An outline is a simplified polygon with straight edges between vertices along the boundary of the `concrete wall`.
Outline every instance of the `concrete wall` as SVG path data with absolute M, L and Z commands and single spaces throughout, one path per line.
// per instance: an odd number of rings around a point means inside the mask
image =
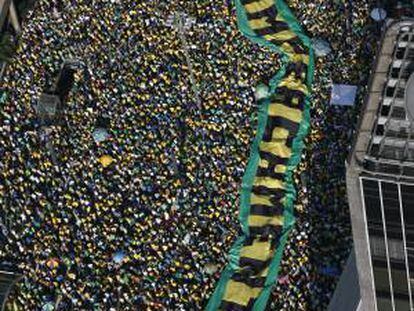
M 376 304 L 375 293 L 373 281 L 373 271 L 370 256 L 369 243 L 365 215 L 365 210 L 363 207 L 360 191 L 359 178 L 359 171 L 352 168 L 348 168 L 347 173 L 347 184 L 348 200 L 350 207 L 350 211 L 352 226 L 354 244 L 359 282 L 361 301 L 361 311 L 376 311 Z

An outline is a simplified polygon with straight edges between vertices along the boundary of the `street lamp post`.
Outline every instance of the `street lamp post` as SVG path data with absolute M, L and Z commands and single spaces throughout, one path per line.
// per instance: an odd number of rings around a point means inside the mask
M 195 19 L 187 16 L 184 12 L 176 12 L 169 16 L 166 21 L 166 25 L 170 27 L 174 27 L 176 29 L 180 39 L 183 49 L 186 60 L 187 66 L 189 70 L 191 87 L 195 97 L 198 110 L 199 112 L 201 108 L 201 101 L 199 93 L 199 89 L 194 75 L 193 68 L 189 51 L 188 44 L 185 34 L 185 32 L 189 30 L 193 25 L 195 23 Z

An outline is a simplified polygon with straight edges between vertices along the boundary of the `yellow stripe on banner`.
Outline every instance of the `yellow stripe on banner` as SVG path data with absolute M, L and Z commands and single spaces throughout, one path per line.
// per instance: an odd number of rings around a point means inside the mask
M 286 142 L 284 139 L 283 141 L 277 142 L 261 142 L 259 148 L 260 150 L 264 152 L 268 152 L 279 157 L 284 158 L 288 158 L 290 157 L 292 153 L 290 148 L 286 146 Z
M 294 48 L 287 42 L 283 42 L 285 43 L 281 44 L 280 49 L 288 55 L 290 61 L 294 60 L 293 59 L 293 58 L 297 58 L 298 53 L 295 53 Z
M 243 283 L 231 280 L 227 284 L 223 299 L 223 300 L 235 303 L 243 306 L 247 306 L 250 300 L 255 298 L 259 295 L 263 288 L 257 288 L 251 287 Z
M 253 205 L 258 205 L 273 206 L 273 205 L 270 201 L 270 197 L 263 195 L 257 195 L 253 193 L 252 192 L 250 199 L 250 204 Z
M 281 165 L 279 164 L 275 166 L 274 171 L 276 173 L 284 173 L 286 172 L 286 168 L 288 168 L 284 165 Z
M 296 34 L 290 30 L 285 30 L 277 33 L 264 35 L 264 38 L 269 41 L 273 40 L 280 41 L 287 41 L 292 39 L 296 37 Z
M 307 66 L 309 63 L 309 55 L 295 53 L 294 49 L 291 44 L 287 43 L 289 42 L 284 42 L 280 47 L 282 51 L 283 51 L 288 54 L 290 61 L 295 62 L 302 62 L 306 64 Z
M 289 132 L 287 129 L 280 127 L 275 127 L 272 132 L 272 141 L 285 140 L 289 137 Z
M 285 21 L 285 20 L 281 14 L 279 13 L 278 13 L 275 20 L 278 21 Z
M 296 53 L 291 55 L 290 60 L 295 63 L 300 62 L 302 62 L 307 65 L 309 64 L 309 55 L 303 54 L 298 54 Z
M 271 252 L 270 244 L 271 246 L 270 241 L 261 242 L 256 240 L 252 244 L 252 245 L 245 246 L 241 249 L 240 253 L 240 257 L 244 257 L 253 259 L 261 261 L 265 261 L 270 258 L 269 257 Z
M 295 54 L 294 48 L 287 42 L 283 42 L 285 43 L 281 44 L 280 48 L 285 52 L 290 55 L 293 54 Z
M 281 180 L 265 176 L 266 177 L 255 177 L 254 182 L 254 186 L 262 186 L 266 187 L 270 189 L 284 189 L 284 182 Z
M 273 103 L 269 105 L 269 110 L 268 112 L 269 116 L 273 117 L 277 117 L 278 116 L 283 117 L 291 121 L 298 123 L 300 123 L 302 119 L 302 111 L 298 109 L 292 108 L 279 103 Z
M 268 168 L 269 164 L 269 162 L 265 159 L 260 159 L 259 163 L 259 167 L 262 168 L 266 168 L 264 169 Z
M 269 8 L 274 5 L 274 0 L 260 0 L 255 2 L 243 5 L 248 13 L 256 13 L 264 10 Z
M 269 27 L 271 27 L 271 24 L 267 22 L 268 18 L 269 17 L 261 17 L 263 18 L 249 20 L 249 24 L 252 29 L 255 30 L 261 29 Z
M 283 219 L 284 221 L 283 215 L 273 216 L 272 217 L 257 215 L 250 215 L 248 219 L 249 226 L 254 227 L 263 227 L 268 225 L 281 226 L 283 225 Z
M 280 82 L 279 86 L 282 87 L 286 86 L 288 88 L 292 90 L 296 90 L 301 92 L 305 94 L 307 94 L 308 90 L 307 86 L 305 85 L 301 79 L 296 79 L 293 73 Z

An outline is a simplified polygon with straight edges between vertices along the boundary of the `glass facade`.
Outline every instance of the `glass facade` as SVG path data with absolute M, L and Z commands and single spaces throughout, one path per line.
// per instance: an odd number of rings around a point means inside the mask
M 408 311 L 413 310 L 413 298 L 411 289 L 414 284 L 414 185 L 401 184 L 383 180 L 370 179 L 362 177 L 361 182 L 363 199 L 367 223 L 374 280 L 374 286 L 376 294 L 378 311 Z

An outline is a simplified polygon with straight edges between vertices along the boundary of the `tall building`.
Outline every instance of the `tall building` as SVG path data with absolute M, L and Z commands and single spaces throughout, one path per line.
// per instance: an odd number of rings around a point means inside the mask
M 347 165 L 347 185 L 353 231 L 354 243 L 361 295 L 361 311 L 403 311 L 414 310 L 414 171 L 414 89 L 414 20 L 407 19 L 391 22 L 384 32 L 369 85 L 368 93 L 359 122 L 356 140 Z

